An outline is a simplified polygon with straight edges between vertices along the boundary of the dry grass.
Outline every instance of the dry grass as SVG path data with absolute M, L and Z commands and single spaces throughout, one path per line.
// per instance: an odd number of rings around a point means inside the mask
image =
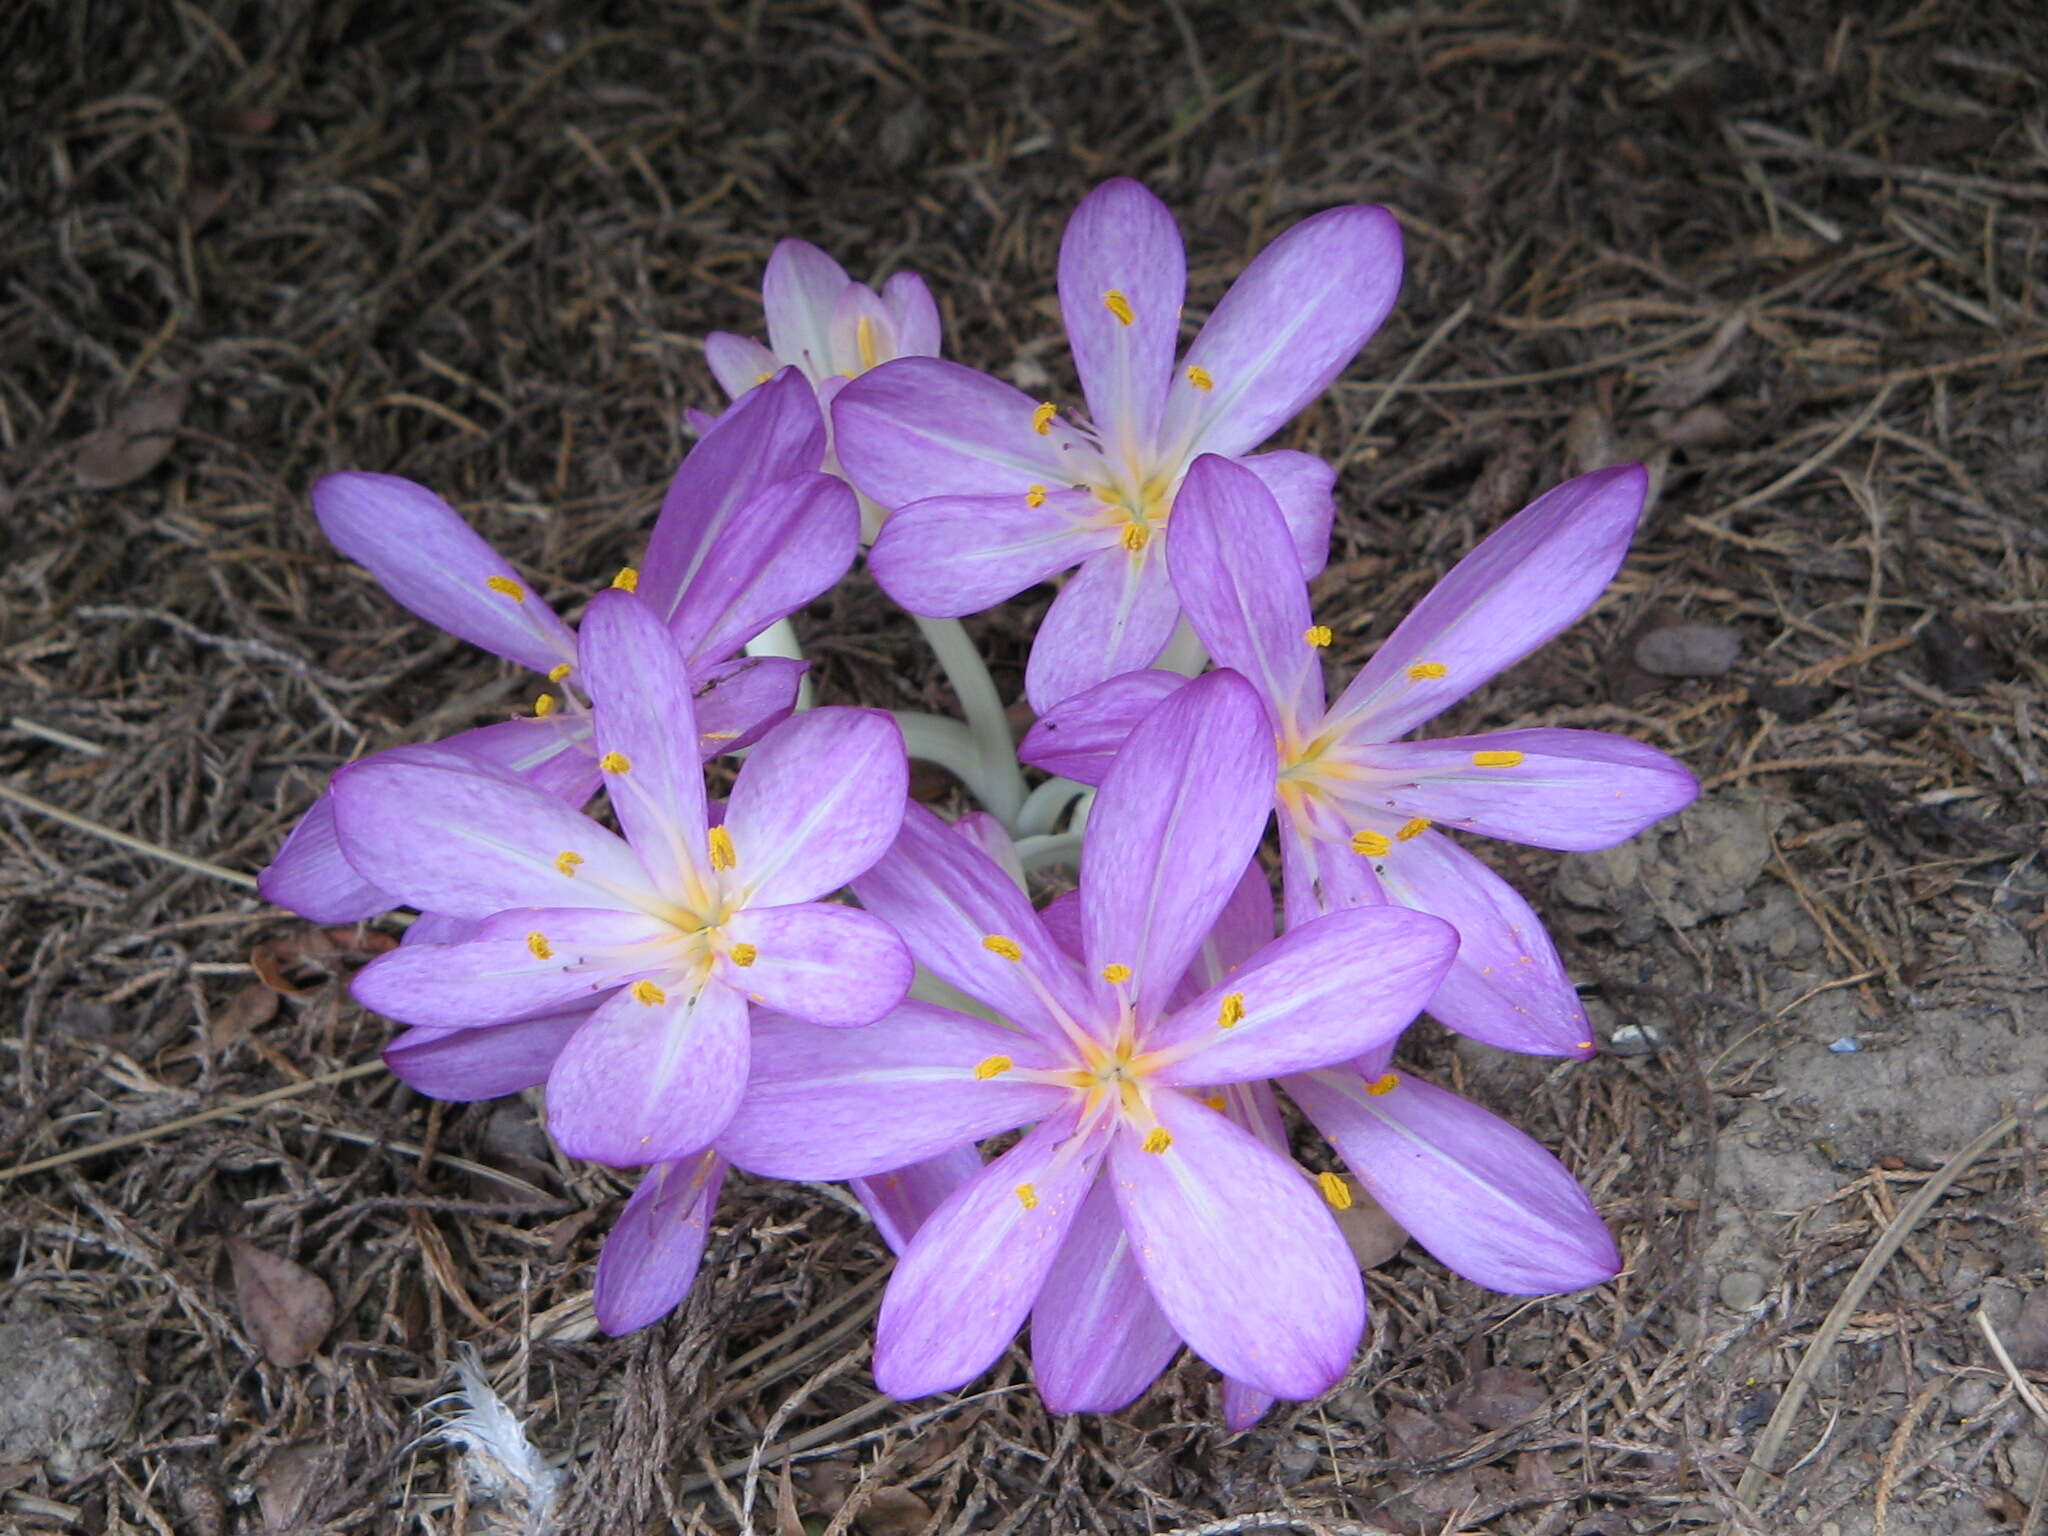
M 393 6 L 31 5 L 0 11 L 0 450 L 1 784 L 152 844 L 251 871 L 337 761 L 503 714 L 523 684 L 402 615 L 317 538 L 304 493 L 322 470 L 373 467 L 432 483 L 571 606 L 633 554 L 682 447 L 680 410 L 714 394 L 694 342 L 707 328 L 758 329 L 755 281 L 775 237 L 802 232 L 865 273 L 914 266 L 942 296 L 952 356 L 1068 390 L 1050 277 L 1063 214 L 1095 179 L 1136 173 L 1174 204 L 1190 239 L 1195 310 L 1279 227 L 1334 201 L 1385 201 L 1408 231 L 1408 287 L 1366 359 L 1287 438 L 1343 465 L 1337 548 L 1317 600 L 1347 671 L 1445 566 L 1537 488 L 1616 455 L 1650 458 L 1662 488 L 1625 575 L 1595 616 L 1452 720 L 1618 727 L 1679 752 L 1715 787 L 1760 787 L 1789 807 L 1772 872 L 1823 934 L 1822 973 L 1880 1036 L 1935 1006 L 2008 1006 L 2042 1023 L 2038 969 L 1987 966 L 1986 924 L 2043 946 L 2048 693 L 2045 34 L 2025 0 L 1822 8 L 1291 4 L 834 3 Z M 625 1533 L 759 1528 L 1051 1532 L 1423 1529 L 1559 1536 L 1717 1526 L 1767 1532 L 1884 1517 L 1891 1530 L 2041 1529 L 2038 1487 L 2015 1485 L 2026 1407 L 1968 1319 L 1973 1285 L 2041 1280 L 2039 1177 L 2030 1136 L 1978 1159 L 1871 1290 L 1773 1462 L 1741 1483 L 1771 1409 L 1852 1271 L 1920 1180 L 2003 1108 L 1991 1100 L 1946 1142 L 1835 1170 L 1833 1198 L 1788 1215 L 1760 1310 L 1722 1308 L 1701 1258 L 1716 1227 L 1718 1126 L 1773 1093 L 1774 1064 L 1795 1028 L 1759 963 L 1708 926 L 1631 945 L 1596 927 L 1567 956 L 1663 1048 L 1506 1081 L 1437 1042 L 1420 1056 L 1514 1109 L 1597 1190 L 1631 1261 L 1612 1287 L 1534 1304 L 1483 1295 L 1413 1252 L 1374 1276 L 1372 1342 L 1348 1388 L 1234 1440 L 1216 1430 L 1208 1375 L 1186 1360 L 1126 1414 L 1060 1421 L 1038 1410 L 1017 1355 L 957 1404 L 876 1400 L 863 1351 L 883 1250 L 833 1191 L 737 1182 L 691 1302 L 669 1324 L 618 1342 L 595 1337 L 586 1302 L 596 1242 L 623 1186 L 552 1157 L 519 1106 L 434 1106 L 373 1073 L 0 1185 L 11 1291 L 114 1341 L 142 1387 L 133 1427 L 73 1482 L 0 1465 L 0 1526 L 97 1531 L 456 1531 L 466 1495 L 450 1453 L 413 1446 L 460 1341 L 475 1342 L 544 1447 L 572 1456 L 567 1528 Z M 209 874 L 164 863 L 0 801 L 1 1159 L 26 1162 L 371 1060 L 385 1032 L 336 983 L 350 956 Z M 801 620 L 826 698 L 896 706 L 945 698 L 911 628 L 856 576 Z M 235 1309 L 225 1237 L 291 1254 L 332 1286 L 341 1322 L 312 1366 L 262 1364 Z M 1729 676 L 1658 686 L 1629 662 L 1632 636 L 1677 616 L 1734 626 L 1745 652 Z M 171 380 L 190 387 L 162 465 L 115 488 L 92 433 Z M 1482 1429 L 1468 1383 L 1498 1363 L 1534 1370 L 1547 1390 L 1534 1415 Z M 1013 693 L 1036 607 L 1026 600 L 975 624 Z M 281 938 L 301 990 L 270 1012 L 250 951 Z M 1975 1373 L 2002 1395 L 1959 1421 L 1928 1394 Z

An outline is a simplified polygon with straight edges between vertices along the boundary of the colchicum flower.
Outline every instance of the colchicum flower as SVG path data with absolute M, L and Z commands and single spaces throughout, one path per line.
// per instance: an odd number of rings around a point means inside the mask
M 1058 273 L 1059 300 L 1092 425 L 1064 421 L 1056 409 L 978 371 L 935 359 L 909 358 L 867 371 L 841 390 L 832 407 L 838 457 L 853 485 L 891 513 L 870 558 L 877 580 L 912 613 L 950 618 L 978 611 L 1078 565 L 1040 627 L 1027 665 L 1026 694 L 1039 711 L 1107 678 L 1153 663 L 1172 637 L 1181 608 L 1168 578 L 1166 547 L 1178 489 L 1189 464 L 1204 452 L 1233 456 L 1272 490 L 1287 519 L 1301 575 L 1313 575 L 1326 562 L 1335 471 L 1312 455 L 1287 450 L 1249 454 L 1334 380 L 1378 326 L 1392 305 L 1402 273 L 1398 225 L 1384 208 L 1329 209 L 1288 229 L 1251 262 L 1176 363 L 1186 271 L 1182 241 L 1167 207 L 1138 183 L 1120 178 L 1098 187 L 1077 209 L 1063 238 Z
M 1003 1022 L 913 1001 L 865 1030 L 831 1033 L 791 1019 L 764 1018 L 747 1093 L 719 1146 L 742 1169 L 791 1179 L 866 1177 L 1026 1125 L 1024 1136 L 945 1200 L 910 1240 L 884 1295 L 874 1356 L 877 1384 L 899 1398 L 956 1388 L 989 1367 L 1029 1313 L 1039 1391 L 1055 1410 L 1111 1409 L 1141 1393 L 1184 1339 L 1215 1367 L 1277 1397 L 1306 1398 L 1327 1389 L 1348 1367 L 1365 1317 L 1361 1276 L 1312 1177 L 1220 1112 L 1219 1085 L 1332 1066 L 1394 1039 L 1438 983 L 1456 943 L 1447 924 L 1390 906 L 1334 913 L 1264 946 L 1220 982 L 1175 1005 L 1175 991 L 1259 843 L 1271 798 L 1270 736 L 1255 692 L 1237 675 L 1222 671 L 1192 683 L 1138 726 L 1108 775 L 1086 830 L 1081 869 L 1083 967 L 1069 960 L 1008 874 L 971 840 L 912 806 L 896 846 L 854 885 L 865 907 L 894 924 L 926 967 Z
M 593 704 L 594 745 L 623 838 L 542 791 L 494 777 L 406 761 L 365 762 L 338 772 L 333 789 L 338 837 L 347 860 L 372 884 L 440 917 L 480 924 L 459 943 L 407 943 L 358 971 L 352 991 L 366 1007 L 435 1032 L 477 1031 L 531 1056 L 553 1050 L 546 1081 L 549 1130 L 564 1153 L 618 1166 L 676 1161 L 711 1144 L 732 1114 L 748 1075 L 750 1001 L 828 1026 L 864 1025 L 894 1008 L 911 982 L 912 964 L 894 930 L 867 912 L 819 900 L 867 869 L 897 835 L 908 768 L 898 727 L 880 711 L 814 710 L 775 727 L 743 764 L 720 822 L 709 816 L 697 749 L 691 685 L 678 641 L 639 597 L 613 590 L 593 600 L 583 623 L 577 665 Z M 401 1038 L 393 1056 L 433 1052 L 442 1040 Z
M 1276 784 L 1289 926 L 1322 912 L 1386 901 L 1446 918 L 1460 933 L 1459 955 L 1428 1010 L 1448 1027 L 1495 1046 L 1526 1053 L 1589 1056 L 1595 1047 L 1584 1009 L 1537 915 L 1505 881 L 1445 834 L 1445 828 L 1565 851 L 1610 847 L 1690 803 L 1699 792 L 1695 776 L 1669 755 L 1618 734 L 1542 727 L 1418 741 L 1397 741 L 1554 637 L 1591 607 L 1622 562 L 1644 499 L 1645 473 L 1634 464 L 1583 475 L 1544 494 L 1473 549 L 1410 613 L 1328 709 L 1319 658 L 1333 634 L 1313 621 L 1282 513 L 1258 478 L 1221 457 L 1196 463 L 1181 494 L 1172 569 L 1194 629 L 1217 662 L 1250 678 L 1263 700 L 1280 755 Z M 1093 783 L 1131 724 L 1183 684 L 1169 673 L 1144 672 L 1109 681 L 1039 720 L 1021 746 L 1023 759 L 1049 771 Z
M 853 497 L 841 481 L 819 472 L 825 438 L 808 383 L 791 369 L 730 412 L 689 454 L 667 491 L 644 565 L 616 578 L 652 604 L 682 643 L 697 691 L 694 703 L 704 757 L 742 748 L 791 711 L 804 662 L 736 656 L 747 640 L 833 585 L 849 568 L 857 549 L 858 518 Z M 458 637 L 548 677 L 532 716 L 471 730 L 432 745 L 389 749 L 373 759 L 438 765 L 510 778 L 580 807 L 600 783 L 587 704 L 576 678 L 576 634 L 525 579 L 436 494 L 399 476 L 350 472 L 325 476 L 313 489 L 314 508 L 324 530 L 340 552 L 361 563 L 399 604 Z M 323 792 L 258 879 L 264 897 L 318 923 L 353 922 L 399 904 L 347 863 L 335 838 L 332 797 Z

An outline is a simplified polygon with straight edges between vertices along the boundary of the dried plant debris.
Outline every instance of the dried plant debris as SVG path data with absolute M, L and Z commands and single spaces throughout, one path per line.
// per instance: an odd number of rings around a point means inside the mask
M 1227 1437 L 1209 1372 L 1187 1361 L 1123 1414 L 1057 1421 L 1033 1404 L 1018 1351 L 961 1401 L 879 1402 L 863 1354 L 885 1250 L 862 1220 L 814 1191 L 731 1181 L 690 1303 L 651 1332 L 607 1341 L 589 1312 L 594 1253 L 627 1184 L 520 1142 L 511 1105 L 428 1105 L 381 1075 L 301 1084 L 375 1059 L 388 1031 L 348 1001 L 345 976 L 399 929 L 311 930 L 231 886 L 0 800 L 0 1169 L 139 1132 L 151 1138 L 0 1184 L 8 1305 L 46 1307 L 93 1357 L 110 1411 L 65 1456 L 0 1442 L 0 1530 L 209 1530 L 205 1489 L 224 1490 L 224 1530 L 446 1531 L 531 1513 L 483 1499 L 478 1456 L 405 1454 L 457 1344 L 527 1350 L 529 1439 L 564 1457 L 555 1518 L 567 1531 L 732 1533 L 754 1457 L 763 1530 L 785 1469 L 802 1523 L 822 1530 L 856 1495 L 945 1532 L 1164 1533 L 1279 1509 L 1298 1523 L 1538 1536 L 1653 1530 L 1866 1531 L 1882 1484 L 1888 1536 L 2038 1529 L 2048 1441 L 1970 1320 L 1980 1307 L 2023 1350 L 2022 1301 L 2044 1288 L 2036 1127 L 1997 1146 L 1943 1195 L 1863 1298 L 1753 1500 L 1733 1493 L 1844 1279 L 1945 1158 L 2042 1083 L 2048 822 L 2048 330 L 2039 237 L 2048 65 L 2036 4 L 1606 8 L 1595 47 L 1565 14 L 1514 6 L 733 6 L 627 1 L 603 8 L 0 7 L 10 101 L 0 317 L 0 723 L 0 786 L 154 846 L 252 871 L 338 763 L 505 716 L 526 702 L 505 668 L 406 619 L 318 538 L 305 493 L 329 469 L 398 472 L 442 491 L 555 600 L 634 557 L 684 442 L 681 411 L 718 401 L 695 338 L 757 327 L 761 263 L 782 234 L 816 239 L 865 278 L 914 267 L 941 297 L 950 353 L 1065 403 L 1079 399 L 1059 337 L 1053 263 L 1064 215 L 1103 176 L 1140 176 L 1178 211 L 1191 247 L 1190 326 L 1278 228 L 1334 202 L 1384 201 L 1404 223 L 1404 292 L 1364 359 L 1279 442 L 1342 464 L 1335 542 L 1315 610 L 1346 673 L 1520 491 L 1627 455 L 1662 464 L 1657 502 L 1602 607 L 1441 724 L 1619 729 L 1682 756 L 1708 785 L 1697 813 L 1600 866 L 1519 852 L 1504 869 L 1552 924 L 1603 1030 L 1643 1049 L 1560 1067 L 1410 1031 L 1406 1064 L 1515 1117 L 1588 1179 L 1629 1261 L 1613 1286 L 1557 1300 L 1481 1296 L 1409 1243 L 1371 1269 L 1372 1342 L 1338 1393 Z M 945 711 L 952 700 L 909 623 L 858 576 L 796 619 L 824 701 Z M 306 1365 L 275 1367 L 208 1234 L 228 1232 L 317 1279 L 335 1305 Z M 1633 651 L 1665 615 L 1734 632 L 1742 646 L 1720 673 L 1639 673 Z M 1012 698 L 1049 589 L 967 623 Z M 1457 1395 L 1495 1370 L 1540 1380 L 1543 1405 L 1489 1429 Z
M 454 1366 L 459 1386 L 439 1406 L 443 1415 L 436 1429 L 442 1440 L 464 1451 L 464 1472 L 473 1495 L 496 1508 L 490 1530 L 521 1536 L 548 1536 L 556 1529 L 555 1514 L 563 1479 L 563 1473 L 531 1443 L 519 1419 L 491 1387 L 474 1350 L 459 1350 Z

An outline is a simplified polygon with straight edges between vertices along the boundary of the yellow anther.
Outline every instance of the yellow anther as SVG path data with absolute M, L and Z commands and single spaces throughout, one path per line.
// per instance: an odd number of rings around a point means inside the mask
M 1431 823 L 1427 818 L 1417 817 L 1409 820 L 1398 830 L 1396 836 L 1399 841 L 1405 842 L 1414 839 L 1429 829 Z
M 1243 1020 L 1246 1012 L 1244 994 L 1240 992 L 1232 992 L 1224 996 L 1219 1009 L 1218 1026 L 1222 1029 L 1230 1029 Z
M 1158 1155 L 1164 1153 L 1172 1144 L 1172 1135 L 1162 1126 L 1154 1126 L 1147 1134 L 1141 1144 L 1141 1150 L 1149 1154 Z
M 530 952 L 536 959 L 545 960 L 552 958 L 553 951 L 544 934 L 537 930 L 528 933 L 526 937 L 526 945 Z
M 1576 1048 L 1582 1050 L 1591 1050 L 1595 1048 L 1596 1041 L 1590 1040 L 1583 1040 L 1578 1042 Z
M 642 980 L 635 983 L 631 989 L 632 998 L 644 1005 L 654 1006 L 666 1003 L 667 995 L 663 989 L 651 980 Z
M 1027 1211 L 1032 1210 L 1039 1203 L 1033 1184 L 1026 1182 L 1015 1187 L 1014 1192 L 1023 1209 Z
M 585 862 L 584 856 L 572 850 L 565 850 L 556 856 L 555 865 L 559 872 L 566 877 L 573 877 L 577 867 Z
M 1405 675 L 1410 679 L 1416 681 L 1440 679 L 1447 675 L 1447 668 L 1444 664 L 1436 662 L 1420 662 L 1405 668 Z
M 1343 1211 L 1352 1208 L 1354 1199 L 1347 1181 L 1336 1173 L 1325 1171 L 1316 1175 L 1316 1182 L 1324 1199 L 1334 1210 Z
M 1047 499 L 1047 489 L 1041 484 L 1032 484 L 1027 489 L 1025 498 L 1028 507 L 1035 508 L 1042 506 Z
M 626 755 L 617 751 L 609 751 L 600 758 L 599 765 L 601 771 L 608 774 L 623 775 L 630 771 L 631 764 Z
M 553 713 L 557 706 L 557 702 L 553 695 L 544 693 L 536 697 L 533 707 L 535 716 L 539 718 L 544 718 Z
M 1312 648 L 1326 648 L 1333 642 L 1333 632 L 1328 625 L 1317 624 L 1309 627 L 1304 633 L 1304 642 Z
M 1223 1094 L 1216 1094 L 1204 1098 L 1200 1101 L 1207 1107 L 1219 1113 L 1223 1112 L 1227 1106 Z
M 875 367 L 878 360 L 878 350 L 876 345 L 873 321 L 870 316 L 862 315 L 856 323 L 856 348 L 863 371 Z
M 1014 939 L 998 934 L 991 934 L 984 937 L 982 941 L 983 948 L 1011 962 L 1020 962 L 1023 956 L 1022 947 Z
M 707 839 L 710 864 L 714 870 L 730 870 L 736 866 L 736 851 L 732 838 L 724 826 L 709 828 Z
M 1471 755 L 1472 766 L 1483 768 L 1512 767 L 1519 765 L 1523 761 L 1524 755 L 1520 750 L 1487 750 L 1475 752 Z
M 1198 365 L 1191 365 L 1187 367 L 1185 375 L 1191 385 L 1202 391 L 1207 392 L 1213 389 L 1213 378 L 1207 370 Z
M 1149 542 L 1151 535 L 1149 527 L 1142 523 L 1130 522 L 1124 528 L 1121 539 L 1124 548 L 1131 553 L 1136 554 L 1143 551 Z
M 1376 858 L 1384 856 L 1390 852 L 1393 841 L 1380 832 L 1362 828 L 1354 834 L 1351 840 L 1351 846 L 1354 853 L 1367 858 Z
M 550 682 L 559 684 L 567 679 L 573 673 L 573 664 L 564 661 L 551 669 L 547 675 Z
M 1103 980 L 1113 985 L 1119 985 L 1126 982 L 1131 978 L 1132 972 L 1129 966 L 1119 963 L 1112 963 L 1103 967 L 1100 974 Z
M 734 964 L 742 968 L 752 967 L 758 957 L 757 947 L 750 943 L 740 942 L 733 945 L 729 953 Z
M 986 1081 L 996 1077 L 1012 1069 L 1015 1063 L 1007 1056 L 998 1054 L 984 1058 L 973 1070 L 973 1075 L 976 1080 Z
M 1399 1085 L 1400 1079 L 1397 1073 L 1387 1072 L 1367 1086 L 1369 1096 L 1380 1097 L 1392 1092 Z
M 486 586 L 491 590 L 516 602 L 523 603 L 526 599 L 525 589 L 517 582 L 507 577 L 494 575 L 486 579 Z
M 1033 412 L 1032 421 L 1033 431 L 1039 436 L 1049 435 L 1052 422 L 1057 412 L 1057 406 L 1050 401 L 1040 403 Z
M 1103 293 L 1103 304 L 1122 325 L 1127 326 L 1134 324 L 1135 316 L 1129 301 L 1121 291 L 1112 289 Z
M 611 584 L 612 588 L 629 592 L 636 592 L 639 580 L 639 572 L 635 567 L 625 566 L 618 571 Z
M 756 375 L 753 382 L 756 387 L 769 381 L 773 376 L 772 372 L 764 371 Z

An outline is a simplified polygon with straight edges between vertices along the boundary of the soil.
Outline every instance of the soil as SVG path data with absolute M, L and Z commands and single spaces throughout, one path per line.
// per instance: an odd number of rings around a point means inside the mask
M 0 1236 L 0 1530 L 213 1533 L 516 1530 L 530 1510 L 432 1427 L 465 1345 L 561 1480 L 560 1529 L 617 1532 L 1736 1532 L 1950 1536 L 2043 1530 L 2048 1458 L 2048 1227 L 2035 1109 L 2048 1089 L 2048 317 L 2048 32 L 2026 0 L 1825 5 L 1069 5 L 1039 0 L 229 5 L 0 7 L 0 515 L 10 552 L 0 584 Z M 1649 463 L 1658 491 L 1623 575 L 1589 618 L 1441 723 L 1618 729 L 1680 754 L 1708 787 L 1684 817 L 1600 856 L 1498 855 L 1551 921 L 1607 1047 L 1583 1066 L 1502 1057 L 1418 1027 L 1408 1060 L 1517 1118 L 1583 1176 L 1622 1241 L 1628 1271 L 1598 1291 L 1535 1302 L 1480 1293 L 1408 1245 L 1373 1269 L 1370 1342 L 1337 1392 L 1225 1435 L 1210 1374 L 1187 1359 L 1126 1413 L 1059 1420 L 1037 1407 L 1019 1351 L 958 1398 L 899 1405 L 874 1394 L 864 1350 L 887 1253 L 841 1189 L 732 1181 L 692 1298 L 663 1325 L 608 1341 L 588 1310 L 595 1250 L 628 1185 L 553 1154 L 528 1103 L 428 1104 L 375 1065 L 387 1028 L 348 1001 L 345 976 L 397 928 L 319 931 L 257 901 L 246 882 L 338 762 L 520 708 L 523 679 L 406 617 L 318 537 L 305 493 L 330 468 L 399 472 L 447 495 L 550 595 L 572 606 L 633 557 L 686 440 L 682 410 L 717 403 L 698 340 L 710 328 L 759 333 L 758 274 L 776 238 L 803 234 L 867 277 L 913 267 L 941 297 L 949 356 L 1072 399 L 1052 280 L 1064 214 L 1100 178 L 1130 173 L 1170 201 L 1189 239 L 1193 320 L 1273 233 L 1335 202 L 1381 201 L 1403 221 L 1409 274 L 1394 316 L 1338 386 L 1278 439 L 1340 465 L 1337 540 L 1314 597 L 1341 677 L 1459 555 L 1544 485 L 1623 456 Z M 858 574 L 797 620 L 826 701 L 950 708 L 913 628 Z M 235 1242 L 289 1263 L 332 1294 L 335 1318 L 305 1364 L 273 1364 L 237 1297 Z M 969 623 L 1011 696 L 1047 589 Z

